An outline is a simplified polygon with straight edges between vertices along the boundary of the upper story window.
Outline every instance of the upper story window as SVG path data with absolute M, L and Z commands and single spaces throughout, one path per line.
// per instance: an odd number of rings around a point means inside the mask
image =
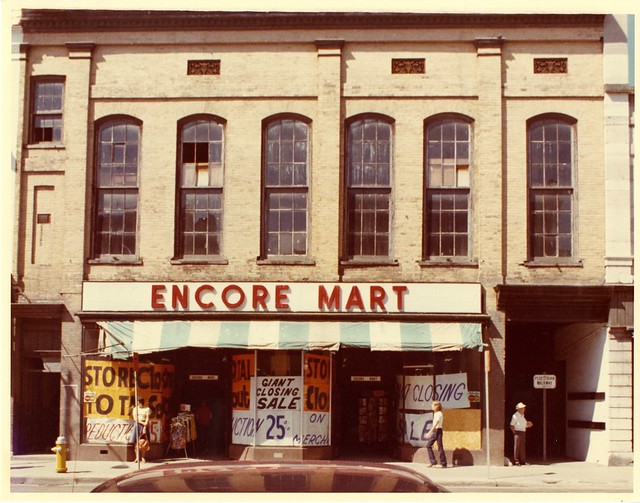
M 97 131 L 96 188 L 96 208 L 94 242 L 94 256 L 99 259 L 130 260 L 137 256 L 137 238 L 139 186 L 138 182 L 141 124 L 132 118 L 121 117 L 103 121 Z
M 62 143 L 64 89 L 64 79 L 60 77 L 54 78 L 38 79 L 34 81 L 32 99 L 31 121 L 30 144 L 55 143 Z
M 390 119 L 378 117 L 368 117 L 350 122 L 347 129 L 346 196 L 346 249 L 347 259 L 371 259 L 390 258 L 391 212 L 392 187 L 391 183 L 392 155 L 392 123 Z
M 453 116 L 427 122 L 425 136 L 425 210 L 424 214 L 425 238 L 425 257 L 431 261 L 440 258 L 469 257 L 470 187 L 472 160 L 471 126 L 468 121 Z
M 298 117 L 286 117 L 265 121 L 263 137 L 264 158 L 263 175 L 264 206 L 263 223 L 263 254 L 266 258 L 279 257 L 302 257 L 308 255 L 309 241 L 308 231 L 309 219 L 309 128 L 308 120 Z
M 179 133 L 179 152 L 178 173 L 179 185 L 178 189 L 177 256 L 182 258 L 195 257 L 217 256 L 221 254 L 222 242 L 224 168 L 223 163 L 224 151 L 223 120 L 211 117 L 199 117 L 180 124 Z
M 528 181 L 529 203 L 529 254 L 531 260 L 569 258 L 574 256 L 573 222 L 574 218 L 574 150 L 575 120 L 562 116 L 548 116 L 528 121 Z

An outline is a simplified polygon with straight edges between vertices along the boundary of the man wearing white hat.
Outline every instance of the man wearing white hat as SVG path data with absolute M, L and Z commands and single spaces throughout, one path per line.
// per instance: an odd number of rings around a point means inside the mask
M 526 406 L 524 403 L 520 402 L 516 406 L 516 410 L 511 419 L 510 428 L 514 436 L 514 465 L 517 466 L 526 465 L 526 429 L 532 426 L 531 421 L 527 421 L 524 415 Z

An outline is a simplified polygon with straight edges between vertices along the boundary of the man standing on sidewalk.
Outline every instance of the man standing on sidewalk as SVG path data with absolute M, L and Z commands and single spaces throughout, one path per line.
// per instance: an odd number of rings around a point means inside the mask
M 531 422 L 526 420 L 525 416 L 524 416 L 526 405 L 521 402 L 516 405 L 516 410 L 511 419 L 510 428 L 514 436 L 514 465 L 517 466 L 526 465 L 526 429 L 532 426 Z
M 436 461 L 435 454 L 433 450 L 433 445 L 437 442 L 440 460 L 440 465 L 443 469 L 447 467 L 447 463 L 446 456 L 443 445 L 443 419 L 442 406 L 440 401 L 435 401 L 432 403 L 433 417 L 432 427 L 427 434 L 427 450 L 430 462 L 427 466 L 430 467 L 436 465 Z

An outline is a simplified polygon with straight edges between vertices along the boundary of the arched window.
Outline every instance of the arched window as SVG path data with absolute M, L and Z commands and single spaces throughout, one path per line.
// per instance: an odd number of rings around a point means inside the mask
M 470 199 L 470 185 L 472 165 L 472 152 L 471 129 L 469 122 L 455 117 L 445 117 L 427 122 L 425 136 L 425 210 L 424 214 L 425 258 L 429 260 L 436 260 L 440 258 L 469 257 Z
M 101 259 L 107 258 L 128 259 L 137 256 L 138 184 L 139 158 L 141 126 L 139 122 L 131 118 L 115 118 L 105 120 L 99 125 L 97 134 L 96 177 L 96 206 L 94 244 L 94 257 Z
M 574 137 L 575 121 L 569 117 L 559 116 L 545 116 L 528 122 L 528 181 L 529 203 L 529 254 L 531 260 L 569 258 L 574 256 L 573 230 L 574 210 Z
M 279 257 L 304 256 L 308 255 L 308 223 L 309 213 L 308 209 L 309 181 L 309 127 L 307 119 L 295 116 L 279 118 L 265 121 L 263 137 L 264 156 L 263 177 L 264 218 L 263 225 L 263 257 L 268 258 Z
M 391 233 L 391 207 L 392 187 L 391 183 L 392 155 L 392 126 L 389 118 L 367 117 L 349 123 L 347 130 L 347 161 L 346 200 L 347 204 L 346 219 L 346 247 L 347 259 L 368 258 L 389 258 L 391 251 L 390 241 Z
M 184 258 L 195 257 L 217 256 L 221 254 L 223 218 L 223 189 L 224 175 L 223 162 L 224 146 L 223 121 L 209 117 L 197 117 L 181 123 L 179 128 L 178 193 L 178 214 L 177 233 L 178 257 Z

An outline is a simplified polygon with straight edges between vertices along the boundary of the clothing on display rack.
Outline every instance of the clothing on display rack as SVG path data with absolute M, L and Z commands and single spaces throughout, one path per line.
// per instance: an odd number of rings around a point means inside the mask
M 180 412 L 177 416 L 171 419 L 170 430 L 170 440 L 167 453 L 169 449 L 176 450 L 184 450 L 186 458 L 187 456 L 187 444 L 191 442 L 193 448 L 195 446 L 194 442 L 197 437 L 195 422 L 195 415 L 190 412 Z

